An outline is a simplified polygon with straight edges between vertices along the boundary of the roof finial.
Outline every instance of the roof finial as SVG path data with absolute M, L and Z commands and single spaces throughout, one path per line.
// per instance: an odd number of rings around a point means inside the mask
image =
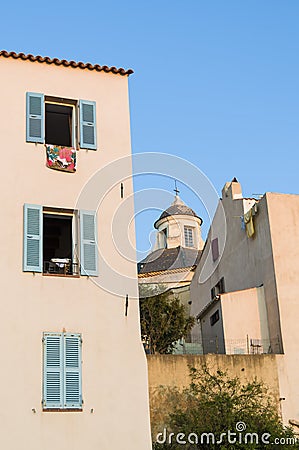
M 177 197 L 179 193 L 180 192 L 177 187 L 177 182 L 178 181 L 174 180 L 175 186 L 174 193 L 175 191 L 176 195 Z

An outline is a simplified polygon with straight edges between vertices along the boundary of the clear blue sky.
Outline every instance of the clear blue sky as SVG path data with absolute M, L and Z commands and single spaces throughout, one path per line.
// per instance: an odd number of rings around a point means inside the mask
M 299 0 L 203 0 L 101 1 L 77 2 L 54 0 L 48 3 L 39 1 L 19 2 L 4 2 L 1 6 L 1 49 L 131 68 L 136 72 L 130 78 L 131 119 L 133 152 L 163 152 L 182 157 L 199 167 L 210 179 L 219 194 L 225 182 L 236 176 L 240 181 L 246 196 L 267 191 L 298 193 L 299 143 Z M 158 212 L 149 211 L 137 216 L 138 250 L 146 250 L 148 245 L 147 237 Z M 152 187 L 171 190 L 174 186 L 170 178 L 142 176 L 135 179 L 136 190 Z M 181 197 L 203 216 L 202 205 L 189 189 L 180 184 Z

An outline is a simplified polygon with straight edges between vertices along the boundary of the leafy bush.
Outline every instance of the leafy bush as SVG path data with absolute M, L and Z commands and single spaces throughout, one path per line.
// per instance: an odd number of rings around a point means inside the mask
M 206 366 L 199 370 L 194 368 L 190 369 L 191 382 L 188 388 L 183 389 L 162 387 L 153 394 L 152 417 L 153 430 L 155 439 L 159 428 L 161 433 L 158 442 L 153 444 L 153 448 L 159 450 L 174 449 L 233 449 L 282 449 L 299 448 L 295 441 L 295 436 L 291 428 L 282 426 L 276 405 L 263 382 L 255 380 L 242 384 L 238 377 L 229 377 L 227 373 L 218 369 L 214 372 Z M 178 443 L 176 439 L 179 433 L 179 441 L 184 441 L 186 444 Z M 273 445 L 267 443 L 267 441 L 274 443 L 274 439 L 280 439 Z M 195 437 L 198 436 L 198 444 Z M 170 433 L 175 433 L 171 437 Z

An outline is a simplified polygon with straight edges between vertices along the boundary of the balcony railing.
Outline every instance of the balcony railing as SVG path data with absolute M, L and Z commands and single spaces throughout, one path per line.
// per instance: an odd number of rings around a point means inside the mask
M 79 274 L 79 267 L 78 262 L 72 261 L 71 259 L 65 258 L 53 258 L 49 261 L 44 261 L 43 266 L 43 273 L 46 274 L 60 275 L 69 276 L 78 276 Z

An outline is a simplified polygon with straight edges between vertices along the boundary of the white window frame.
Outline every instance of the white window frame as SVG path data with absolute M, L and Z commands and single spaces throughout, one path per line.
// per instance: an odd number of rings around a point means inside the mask
M 184 226 L 184 237 L 185 247 L 192 248 L 196 247 L 195 246 L 194 239 L 194 227 L 188 226 Z

